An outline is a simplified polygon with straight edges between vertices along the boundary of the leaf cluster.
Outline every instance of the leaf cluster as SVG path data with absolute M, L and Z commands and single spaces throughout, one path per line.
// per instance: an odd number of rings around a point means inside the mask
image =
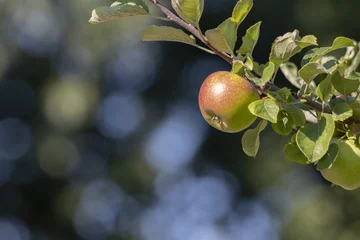
M 280 135 L 292 135 L 290 141 L 284 148 L 285 155 L 291 160 L 303 164 L 316 164 L 318 170 L 330 168 L 336 157 L 339 150 L 336 142 L 344 138 L 358 139 L 360 134 L 359 128 L 360 118 L 360 104 L 358 100 L 360 81 L 360 74 L 356 71 L 360 63 L 360 44 L 351 39 L 342 36 L 335 38 L 331 46 L 319 47 L 317 39 L 314 35 L 308 35 L 301 37 L 298 30 L 294 30 L 276 38 L 271 47 L 268 62 L 258 63 L 253 58 L 253 52 L 260 36 L 261 20 L 249 27 L 242 39 L 242 43 L 239 49 L 234 49 L 238 39 L 237 33 L 239 27 L 253 7 L 253 0 L 238 0 L 230 16 L 215 28 L 207 30 L 203 33 L 199 24 L 204 8 L 204 0 L 171 0 L 171 5 L 177 15 L 165 7 L 157 0 L 122 0 L 114 2 L 110 7 L 98 7 L 93 12 L 89 23 L 98 23 L 133 16 L 151 16 L 161 20 L 165 20 L 175 22 L 185 30 L 168 26 L 151 25 L 143 33 L 141 38 L 145 41 L 167 41 L 178 42 L 190 45 L 219 56 L 231 63 L 233 72 L 249 80 L 256 87 L 263 98 L 249 105 L 250 112 L 261 119 L 255 129 L 250 129 L 245 132 L 242 139 L 242 146 L 245 153 L 250 156 L 255 157 L 260 145 L 260 134 L 270 122 L 272 129 Z M 278 87 L 274 84 L 279 70 L 297 91 Z M 290 61 L 292 57 L 308 47 L 314 47 L 306 52 L 299 67 L 294 63 Z M 158 7 L 166 16 L 158 16 L 150 12 L 148 4 Z M 339 50 L 344 52 L 341 57 L 335 57 L 332 53 Z

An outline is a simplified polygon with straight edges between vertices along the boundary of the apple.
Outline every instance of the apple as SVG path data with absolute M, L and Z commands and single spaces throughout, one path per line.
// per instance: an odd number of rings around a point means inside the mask
M 241 131 L 247 128 L 256 120 L 256 116 L 252 115 L 248 109 L 248 105 L 253 102 L 260 99 L 259 94 L 254 86 L 248 81 L 236 74 L 224 71 L 220 71 L 210 74 L 204 81 L 200 89 L 198 100 L 202 116 L 211 126 L 221 131 L 229 133 L 233 133 Z
M 339 153 L 333 164 L 330 169 L 325 169 L 320 171 L 323 177 L 334 184 L 342 187 L 347 190 L 353 190 L 360 187 L 360 149 L 355 144 L 354 140 L 343 140 L 339 143 Z

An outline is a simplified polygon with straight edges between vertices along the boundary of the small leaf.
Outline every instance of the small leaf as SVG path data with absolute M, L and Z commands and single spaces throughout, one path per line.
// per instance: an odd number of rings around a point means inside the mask
M 284 151 L 287 158 L 297 163 L 304 164 L 310 164 L 310 162 L 307 158 L 300 150 L 296 143 L 295 136 L 296 138 L 296 134 L 294 134 L 291 139 L 291 141 L 287 144 L 286 145 Z
M 285 105 L 284 108 L 285 111 L 289 113 L 292 117 L 294 121 L 294 125 L 297 126 L 304 126 L 306 123 L 306 118 L 304 112 L 299 108 L 292 105 Z
M 249 79 L 251 80 L 257 85 L 261 87 L 264 87 L 268 81 L 269 82 L 271 80 L 274 74 L 275 70 L 275 66 L 272 62 L 268 62 L 264 67 L 260 75 L 263 76 L 260 78 L 254 77 L 252 73 L 246 72 Z
M 278 117 L 278 119 L 277 123 L 272 123 L 271 125 L 274 131 L 280 135 L 289 135 L 292 131 L 294 125 L 294 121 L 292 117 L 288 112 L 284 111 L 280 111 Z
M 219 51 L 228 53 L 232 55 L 234 55 L 233 51 L 237 40 L 237 24 L 230 18 L 228 19 L 227 19 L 222 23 L 215 29 L 207 30 L 205 33 L 206 38 L 207 38 L 211 45 L 217 49 Z
M 116 20 L 125 17 L 138 16 L 145 15 L 149 15 L 149 10 L 146 4 L 141 0 L 123 0 L 121 1 L 117 1 L 113 3 L 109 8 L 105 6 L 97 8 L 92 11 L 92 15 L 89 21 L 90 23 L 95 24 L 104 22 L 112 20 Z
M 349 73 L 354 71 L 359 67 L 360 63 L 360 52 L 359 47 L 360 49 L 360 43 L 358 43 L 357 46 L 357 50 L 358 50 L 356 54 L 352 59 L 352 63 L 351 64 L 347 70 L 346 75 L 349 74 Z M 352 48 L 353 50 L 356 48 Z
M 322 73 L 326 73 L 327 72 L 326 70 L 321 64 L 317 63 L 308 63 L 301 68 L 298 73 L 301 78 L 308 84 L 317 76 Z
M 253 6 L 253 0 L 239 0 L 233 10 L 232 17 L 239 26 L 246 17 L 251 10 Z
M 317 170 L 320 171 L 326 169 L 330 169 L 335 161 L 337 157 L 339 152 L 339 148 L 337 144 L 336 143 L 331 143 L 327 152 L 318 162 L 316 166 Z
M 323 81 L 321 81 L 317 88 L 316 92 L 319 97 L 323 102 L 327 103 L 332 98 L 334 90 L 333 86 L 331 81 L 332 75 L 328 75 Z
M 261 78 L 265 84 L 266 83 L 269 82 L 272 78 L 274 74 L 275 70 L 275 66 L 274 63 L 270 62 L 269 62 L 267 66 L 265 67 L 263 71 L 262 78 Z
M 325 56 L 321 58 L 316 62 L 318 62 L 325 67 L 328 73 L 331 74 L 335 72 L 338 68 L 339 64 L 339 62 L 335 57 L 331 56 Z
M 331 115 L 327 114 L 323 114 L 321 118 L 318 123 L 307 123 L 305 126 L 301 127 L 296 135 L 296 141 L 298 146 L 301 151 L 308 159 L 312 163 L 317 161 L 321 159 L 325 155 L 328 150 L 332 136 L 335 130 L 335 124 L 333 119 Z
M 240 76 L 244 76 L 245 74 L 245 63 L 239 60 L 237 60 L 233 62 L 232 68 L 232 72 L 239 75 Z
M 353 80 L 347 79 L 341 76 L 339 72 L 337 72 L 333 74 L 331 80 L 332 84 L 336 91 L 347 96 L 351 94 L 352 92 L 356 92 L 358 89 L 360 84 L 359 80 Z
M 298 43 L 301 48 L 304 48 L 310 46 L 314 46 L 318 45 L 317 40 L 317 38 L 313 35 L 307 35 L 303 37 L 299 42 L 300 43 Z
M 276 100 L 284 102 L 284 103 L 289 102 L 292 100 L 291 90 L 285 87 L 273 92 L 269 91 L 268 94 L 268 96 Z
M 152 25 L 147 28 L 142 34 L 142 40 L 145 41 L 167 41 L 178 42 L 187 44 L 191 45 L 195 45 L 195 39 L 188 35 L 184 32 L 182 30 L 166 26 L 160 26 Z
M 248 156 L 252 157 L 256 157 L 258 151 L 260 146 L 260 141 L 259 134 L 265 129 L 267 125 L 267 121 L 266 120 L 262 120 L 255 129 L 250 129 L 245 132 L 242 138 L 242 146 L 243 150 Z
M 301 66 L 303 66 L 310 62 L 311 62 L 312 58 L 316 57 L 317 56 L 323 56 L 324 53 L 328 51 L 331 47 L 320 47 L 318 48 L 314 48 L 310 50 L 306 53 L 302 59 L 301 64 Z
M 204 9 L 204 0 L 171 0 L 171 4 L 174 9 L 179 16 L 185 21 L 190 24 L 194 26 L 197 26 L 199 22 Z
M 246 33 L 242 39 L 242 44 L 240 48 L 237 52 L 237 54 L 245 55 L 248 54 L 252 55 L 254 49 L 258 41 L 260 33 L 260 30 L 261 22 L 259 22 L 255 24 L 248 29 L 247 29 Z
M 345 104 L 345 100 L 337 98 L 338 99 L 335 99 L 330 102 L 330 106 L 332 110 L 333 114 L 333 117 L 335 121 L 343 121 L 353 116 L 353 111 L 351 107 L 346 103 Z
M 355 46 L 355 42 L 352 40 L 348 38 L 344 37 L 337 37 L 333 42 L 333 43 L 331 47 L 321 48 L 319 50 L 315 50 L 314 55 L 311 57 L 310 62 L 314 62 L 321 58 L 321 57 L 326 55 L 329 53 L 338 49 L 349 47 L 353 47 Z
M 304 82 L 302 78 L 298 76 L 298 70 L 297 66 L 293 63 L 292 62 L 288 62 L 280 65 L 280 69 L 288 81 L 294 86 L 300 89 L 302 85 Z
M 282 36 L 277 38 L 273 44 L 272 47 L 269 59 L 277 66 L 288 60 L 297 53 L 301 51 L 305 47 L 313 45 L 317 45 L 315 36 L 307 36 L 302 39 L 300 39 L 299 33 L 298 29 L 293 32 L 289 32 Z
M 252 75 L 247 79 L 252 80 L 250 79 L 253 75 L 251 72 L 253 70 L 254 64 L 253 60 L 248 56 L 246 58 L 245 64 L 243 61 L 239 60 L 237 60 L 233 61 L 232 70 L 232 72 L 237 74 L 240 76 L 245 76 L 245 73 L 248 73 Z M 255 76 L 254 77 L 255 79 Z
M 278 122 L 277 121 L 277 117 L 280 110 L 280 109 L 276 102 L 272 99 L 263 99 L 254 102 L 250 104 L 248 108 L 249 108 L 250 112 L 254 115 L 274 123 Z

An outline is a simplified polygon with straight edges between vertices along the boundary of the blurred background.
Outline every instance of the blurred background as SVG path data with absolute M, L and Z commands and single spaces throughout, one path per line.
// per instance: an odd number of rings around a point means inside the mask
M 198 109 L 197 96 L 201 83 L 210 73 L 220 70 L 230 70 L 230 66 L 218 57 L 209 55 L 189 46 L 173 43 L 140 42 L 141 32 L 150 24 L 167 24 L 145 17 L 137 17 L 96 25 L 88 24 L 92 9 L 101 5 L 111 5 L 111 0 L 0 0 L 0 240 L 7 240 L 276 240 L 280 239 L 295 240 L 312 239 L 357 240 L 360 235 L 360 213 L 357 209 L 360 201 L 360 191 L 345 191 L 327 183 L 313 167 L 294 164 L 284 157 L 283 148 L 289 139 L 275 135 L 269 127 L 261 136 L 261 151 L 255 159 L 245 157 L 241 147 L 241 134 L 225 134 L 210 128 L 202 118 Z M 267 63 L 272 41 L 279 35 L 299 28 L 301 35 L 315 34 L 322 46 L 330 45 L 334 38 L 341 35 L 360 40 L 360 27 L 358 20 L 359 0 L 315 0 L 255 0 L 255 7 L 238 31 L 241 37 L 254 22 L 263 21 L 260 40 L 254 54 L 256 61 Z M 231 13 L 235 0 L 206 0 L 205 10 L 201 23 L 202 29 L 214 28 Z M 280 74 L 277 81 L 279 86 L 289 86 Z M 293 59 L 299 64 L 301 55 Z

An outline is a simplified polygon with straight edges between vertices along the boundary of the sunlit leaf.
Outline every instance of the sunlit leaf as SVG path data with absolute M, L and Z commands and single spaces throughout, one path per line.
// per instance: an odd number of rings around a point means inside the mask
M 241 24 L 251 10 L 253 6 L 253 0 L 239 0 L 235 6 L 233 10 L 232 17 L 235 22 L 239 25 Z
M 264 99 L 256 101 L 250 104 L 248 108 L 249 108 L 250 112 L 254 115 L 274 123 L 278 122 L 277 121 L 277 117 L 280 110 L 279 106 L 277 104 L 275 100 L 268 98 L 270 99 Z
M 204 0 L 171 0 L 171 2 L 172 6 L 178 15 L 185 21 L 190 24 L 194 26 L 197 26 L 200 20 L 204 7 Z
M 247 29 L 246 33 L 242 39 L 242 44 L 240 48 L 237 52 L 237 54 L 241 54 L 244 55 L 248 54 L 252 55 L 254 49 L 258 41 L 260 33 L 260 30 L 261 22 L 259 22 L 255 24 L 248 29 Z

